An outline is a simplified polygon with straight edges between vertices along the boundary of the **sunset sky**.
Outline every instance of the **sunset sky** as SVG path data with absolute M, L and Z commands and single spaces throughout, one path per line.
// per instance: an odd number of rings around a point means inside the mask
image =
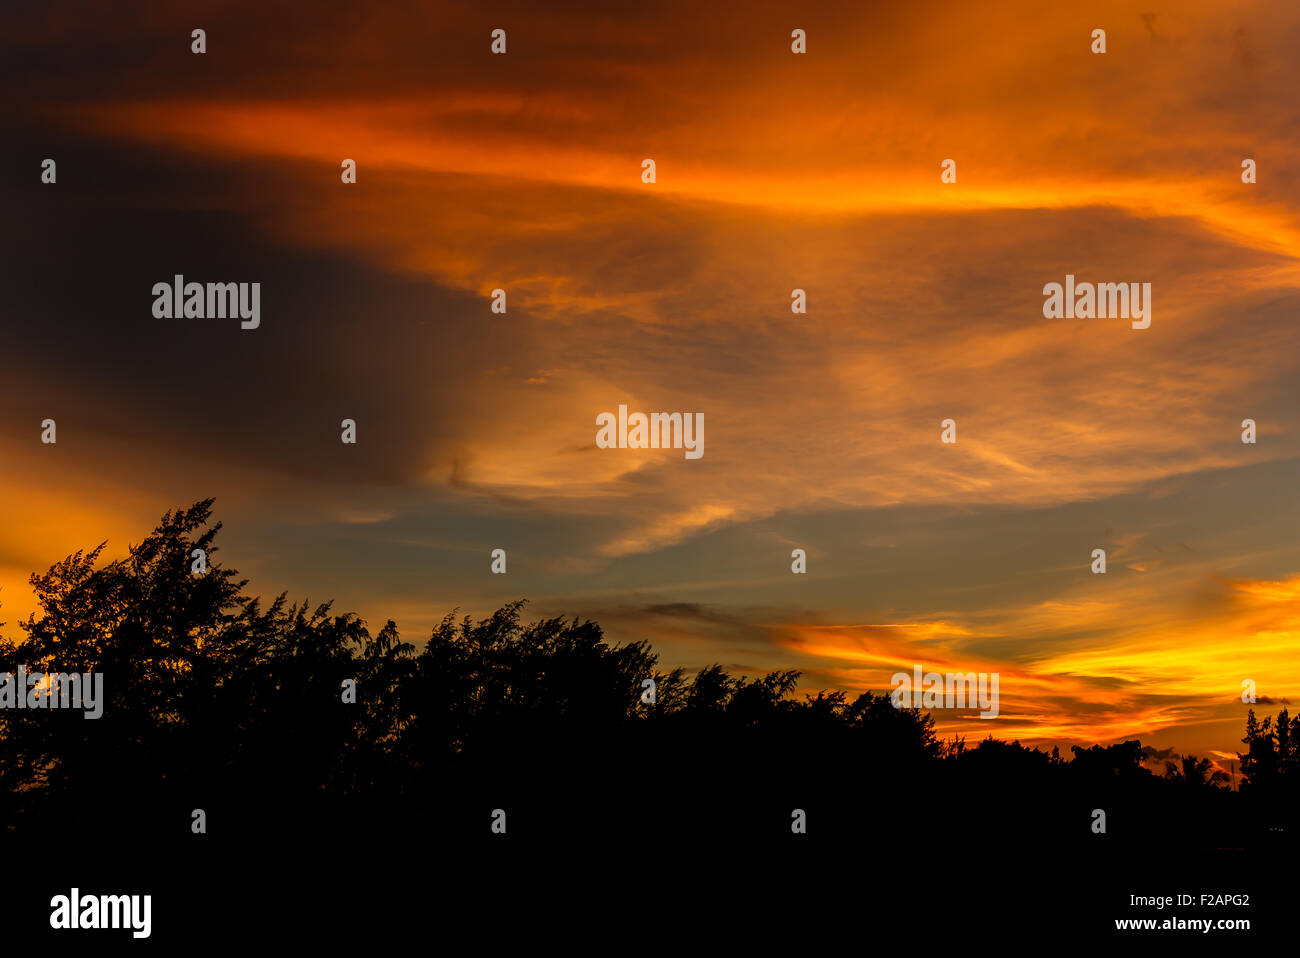
M 1000 717 L 936 712 L 941 733 L 1065 746 L 1137 738 L 1150 747 L 1230 759 L 1243 733 L 1242 680 L 1256 681 L 1264 714 L 1300 697 L 1300 337 L 1300 5 L 1276 2 L 905 4 L 848 3 L 323 3 L 300 15 L 277 6 L 85 4 L 81 13 L 34 4 L 5 13 L 0 321 L 0 618 L 9 637 L 34 607 L 27 575 L 107 538 L 110 557 L 143 538 L 165 510 L 215 495 L 225 562 L 250 577 L 250 592 L 327 600 L 418 642 L 453 607 L 477 617 L 524 596 L 528 614 L 593 617 L 614 641 L 650 640 L 666 668 L 802 669 L 801 689 L 887 690 L 894 671 L 999 671 Z M 261 328 L 241 331 L 238 320 L 155 319 L 150 288 L 178 273 L 197 282 L 261 282 Z M 1121 319 L 1043 319 L 1043 286 L 1070 272 L 1083 281 L 1152 283 L 1152 326 L 1139 331 Z M 618 407 L 705 414 L 705 453 L 597 449 L 595 416 Z M 489 573 L 492 549 L 507 549 L 508 574 Z M 357 420 L 358 444 L 339 442 L 341 419 Z M 507 55 L 489 53 L 492 29 L 507 30 Z M 808 574 L 790 573 L 793 548 L 807 549 Z M 1107 575 L 1090 573 L 1092 549 L 1108 551 Z M 39 442 L 44 418 L 57 420 L 58 445 Z M 940 421 L 957 420 L 958 443 L 940 443 Z M 793 288 L 807 290 L 808 314 L 791 314 Z M 1242 419 L 1258 422 L 1258 444 L 1241 443 Z M 1258 183 L 1241 183 L 1242 159 L 1258 161 Z M 340 182 L 342 159 L 357 160 L 357 184 Z M 57 184 L 39 182 L 44 158 L 57 160 Z M 193 28 L 207 30 L 207 53 L 190 53 Z M 806 30 L 808 53 L 791 54 L 792 29 Z M 943 159 L 957 161 L 957 183 L 939 182 Z M 496 287 L 509 295 L 505 316 L 488 308 Z M 641 183 L 642 159 L 657 161 L 657 183 Z M 1089 51 L 1095 28 L 1107 30 L 1107 53 Z

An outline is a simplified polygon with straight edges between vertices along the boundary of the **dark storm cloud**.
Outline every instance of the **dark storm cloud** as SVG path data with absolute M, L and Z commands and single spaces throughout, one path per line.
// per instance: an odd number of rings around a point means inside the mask
M 5 392 L 0 430 L 24 437 L 44 415 L 62 420 L 70 437 L 82 422 L 105 434 L 157 436 L 177 454 L 224 459 L 295 473 L 380 482 L 410 480 L 428 466 L 431 449 L 466 438 L 461 424 L 474 407 L 470 387 L 484 367 L 529 369 L 530 327 L 522 309 L 507 335 L 485 317 L 484 301 L 421 278 L 384 272 L 342 252 L 308 252 L 277 244 L 252 227 L 250 216 L 274 217 L 283 197 L 297 187 L 297 170 L 245 162 L 176 162 L 151 150 L 69 139 L 41 129 L 11 130 L 24 148 L 6 154 L 0 196 L 16 228 L 5 233 L 3 250 L 7 267 L 0 291 L 9 320 L 0 333 L 12 380 L 23 387 Z M 152 286 L 180 274 L 194 282 L 260 282 L 261 327 L 244 331 L 237 319 L 154 318 Z M 28 168 L 32 157 L 58 156 L 59 186 L 45 190 Z M 350 448 L 337 441 L 344 417 L 358 421 L 360 444 Z

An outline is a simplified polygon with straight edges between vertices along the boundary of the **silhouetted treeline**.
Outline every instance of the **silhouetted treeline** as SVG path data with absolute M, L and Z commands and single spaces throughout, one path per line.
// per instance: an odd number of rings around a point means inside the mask
M 841 843 L 885 836 L 953 852 L 1020 844 L 1095 842 L 1093 809 L 1106 811 L 1106 842 L 1249 847 L 1295 831 L 1300 719 L 1249 719 L 1239 792 L 1220 786 L 1206 763 L 1188 755 L 1162 778 L 1145 769 L 1140 742 L 1073 749 L 1073 759 L 990 738 L 973 747 L 938 741 L 929 715 L 893 707 L 885 694 L 797 696 L 798 672 L 774 672 L 758 679 L 731 676 L 719 667 L 665 671 L 646 642 L 610 645 L 595 622 L 555 618 L 525 623 L 515 602 L 479 622 L 447 616 L 420 647 L 403 640 L 390 620 L 374 636 L 356 616 L 277 598 L 268 604 L 244 594 L 246 582 L 218 562 L 210 499 L 165 516 L 156 530 L 119 561 L 96 566 L 101 549 L 75 554 L 32 580 L 40 608 L 0 650 L 0 671 L 104 672 L 103 718 L 87 721 L 79 710 L 0 710 L 0 821 L 13 837 L 118 832 L 165 845 L 189 839 L 192 809 L 204 809 L 211 833 L 275 838 L 374 835 L 375 824 L 419 821 L 421 833 L 444 841 L 488 837 L 491 810 L 504 809 L 511 837 L 635 843 L 652 834 L 680 839 L 792 841 L 792 810 L 805 810 L 809 840 Z M 191 572 L 195 549 L 207 554 L 207 572 Z M 655 681 L 655 704 L 642 701 L 646 678 Z M 355 681 L 355 704 L 343 701 L 346 681 Z

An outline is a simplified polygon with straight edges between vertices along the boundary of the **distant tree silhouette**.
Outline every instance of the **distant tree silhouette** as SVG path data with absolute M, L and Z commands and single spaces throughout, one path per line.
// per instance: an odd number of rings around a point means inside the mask
M 357 616 L 277 596 L 268 605 L 244 592 L 247 582 L 219 562 L 211 499 L 165 514 L 157 528 L 122 559 L 100 565 L 104 545 L 71 556 L 30 579 L 40 609 L 21 624 L 22 638 L 0 641 L 0 671 L 104 672 L 104 718 L 87 722 L 79 712 L 0 710 L 0 823 L 16 835 L 95 828 L 165 843 L 188 831 L 190 809 L 203 808 L 222 830 L 282 843 L 295 835 L 348 834 L 371 841 L 375 822 L 420 819 L 439 841 L 487 833 L 487 810 L 508 805 L 513 835 L 631 835 L 651 824 L 665 834 L 791 837 L 792 810 L 805 810 L 814 834 L 839 841 L 888 833 L 922 833 L 940 820 L 1012 842 L 1088 841 L 1091 809 L 1107 808 L 1116 840 L 1146 841 L 1180 827 L 1218 844 L 1246 841 L 1249 829 L 1236 794 L 1220 788 L 1207 760 L 1186 756 L 1160 779 L 1144 768 L 1139 741 L 1073 748 L 1073 761 L 1017 742 L 938 742 L 930 715 L 893 706 L 886 694 L 825 691 L 797 698 L 798 671 L 734 677 L 718 665 L 664 671 L 646 641 L 611 645 L 596 622 L 556 617 L 524 623 L 519 600 L 478 621 L 448 613 L 421 648 L 404 640 L 391 619 L 373 636 Z M 1282 814 L 1281 784 L 1297 782 L 1297 723 L 1283 711 L 1276 722 L 1248 717 L 1242 792 L 1269 799 L 1270 821 Z M 194 548 L 208 555 L 207 573 L 190 572 Z M 641 700 L 645 679 L 655 680 L 655 702 Z M 342 701 L 346 681 L 355 682 L 356 702 Z
M 1225 785 L 1229 779 L 1228 774 L 1221 770 L 1214 770 L 1211 761 L 1206 758 L 1197 759 L 1195 755 L 1180 755 L 1180 763 L 1166 761 L 1164 777 L 1183 785 L 1194 788 L 1217 787 Z
M 1095 745 L 1088 748 L 1072 745 L 1071 750 L 1074 756 L 1073 766 L 1077 770 L 1085 769 L 1103 776 L 1114 776 L 1122 780 L 1128 780 L 1148 774 L 1142 763 L 1141 743 L 1137 739 L 1105 746 Z

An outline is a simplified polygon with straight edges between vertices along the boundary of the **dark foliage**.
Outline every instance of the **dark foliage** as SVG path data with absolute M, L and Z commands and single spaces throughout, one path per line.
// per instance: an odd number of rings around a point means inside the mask
M 491 809 L 507 809 L 511 836 L 634 843 L 653 833 L 681 840 L 789 840 L 792 809 L 806 810 L 812 834 L 837 843 L 879 835 L 928 836 L 951 851 L 950 835 L 976 834 L 994 846 L 1052 841 L 1080 847 L 1093 840 L 1091 810 L 1107 812 L 1108 840 L 1143 845 L 1193 836 L 1208 847 L 1245 846 L 1294 823 L 1296 781 L 1300 781 L 1300 719 L 1248 719 L 1240 793 L 1224 788 L 1207 763 L 1186 755 L 1161 778 L 1143 768 L 1140 742 L 1074 749 L 1073 759 L 988 738 L 976 747 L 937 741 L 930 717 L 868 692 L 852 701 L 842 692 L 796 697 L 797 672 L 737 678 L 714 665 L 696 674 L 663 670 L 646 642 L 610 645 L 595 622 L 556 618 L 524 623 L 519 601 L 480 621 L 446 617 L 421 649 L 403 640 L 391 620 L 374 636 L 356 616 L 278 597 L 268 605 L 244 594 L 246 582 L 218 562 L 210 499 L 171 514 L 124 559 L 96 567 L 102 548 L 72 556 L 32 580 L 42 611 L 21 624 L 22 640 L 0 644 L 0 671 L 103 671 L 107 698 L 102 719 L 87 721 L 78 711 L 0 710 L 0 821 L 12 836 L 127 831 L 135 841 L 165 845 L 190 840 L 190 810 L 202 807 L 214 832 L 285 842 L 326 831 L 346 838 L 373 835 L 376 821 L 419 820 L 422 834 L 444 841 L 487 835 Z M 195 548 L 208 554 L 207 573 L 190 573 Z M 642 682 L 657 682 L 657 703 L 642 702 Z M 356 703 L 343 702 L 344 680 L 356 681 Z

